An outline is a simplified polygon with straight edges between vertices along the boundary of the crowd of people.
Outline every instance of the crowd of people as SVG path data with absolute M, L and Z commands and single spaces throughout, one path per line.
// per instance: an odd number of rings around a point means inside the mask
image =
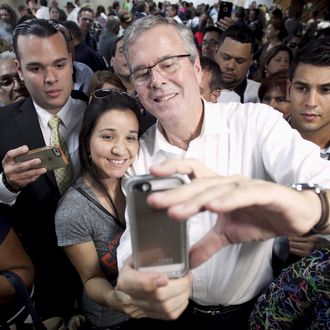
M 330 322 L 330 225 L 329 206 L 330 192 L 330 15 L 312 11 L 309 21 L 303 22 L 300 13 L 287 13 L 276 7 L 269 9 L 252 1 L 249 8 L 234 7 L 231 16 L 217 20 L 221 1 L 212 6 L 201 4 L 196 7 L 184 1 L 177 4 L 139 0 L 114 1 L 108 9 L 91 3 L 67 2 L 63 8 L 54 0 L 28 0 L 16 9 L 7 4 L 0 5 L 0 224 L 0 326 L 24 322 L 31 325 L 31 319 L 10 317 L 19 294 L 3 274 L 8 270 L 20 276 L 30 295 L 37 314 L 48 329 L 182 329 L 187 326 L 196 326 L 206 329 L 328 329 Z M 124 184 L 126 176 L 148 174 L 159 176 L 180 174 L 187 184 L 171 190 L 150 195 L 147 202 L 155 209 L 167 209 L 169 216 L 177 221 L 188 221 L 190 271 L 183 277 L 171 279 L 164 273 L 140 272 L 133 268 L 129 219 L 126 207 Z M 48 171 L 40 158 L 19 162 L 15 158 L 32 150 L 55 144 L 59 147 L 67 161 L 66 167 Z

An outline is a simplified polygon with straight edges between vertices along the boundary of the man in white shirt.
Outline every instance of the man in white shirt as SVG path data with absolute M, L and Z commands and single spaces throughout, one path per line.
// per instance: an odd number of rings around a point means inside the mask
M 50 18 L 48 4 L 47 0 L 40 0 L 40 7 L 36 12 L 35 16 L 39 19 L 48 19 Z
M 148 172 L 151 165 L 157 164 L 168 159 L 182 159 L 193 158 L 202 162 L 219 175 L 226 176 L 237 174 L 284 184 L 291 184 L 299 181 L 320 183 L 330 187 L 329 175 L 330 167 L 328 163 L 319 158 L 319 149 L 313 144 L 302 139 L 277 112 L 272 111 L 265 105 L 232 103 L 228 104 L 213 104 L 203 101 L 200 96 L 199 87 L 201 79 L 201 68 L 198 55 L 191 32 L 185 26 L 177 24 L 172 20 L 160 17 L 147 17 L 135 22 L 125 36 L 126 54 L 133 84 L 144 107 L 158 119 L 157 123 L 144 133 L 141 141 L 139 156 L 132 169 L 132 174 L 144 174 Z M 273 239 L 261 243 L 239 244 L 226 247 L 192 272 L 192 286 L 190 291 L 191 274 L 175 280 L 168 280 L 164 274 L 150 273 L 141 274 L 131 268 L 128 258 L 131 254 L 129 227 L 122 237 L 117 254 L 119 267 L 125 266 L 121 269 L 118 280 L 119 288 L 129 293 L 134 301 L 148 317 L 170 320 L 177 318 L 187 307 L 189 293 L 191 298 L 191 303 L 178 321 L 166 323 L 165 328 L 180 328 L 184 325 L 193 325 L 205 329 L 246 329 L 249 311 L 257 295 L 272 278 L 271 259 Z M 188 224 L 191 245 L 197 242 L 216 224 L 217 216 L 209 212 L 204 212 L 191 217 Z
M 73 86 L 72 75 L 72 60 L 67 41 L 56 23 L 46 20 L 31 19 L 21 24 L 16 28 L 13 39 L 13 44 L 17 59 L 17 66 L 19 77 L 23 80 L 31 96 L 10 106 L 2 108 L 0 115 L 0 156 L 2 160 L 0 180 L 0 202 L 12 206 L 0 209 L 9 215 L 13 226 L 19 233 L 25 248 L 33 262 L 36 273 L 34 298 L 38 314 L 44 319 L 55 316 L 68 317 L 74 312 L 74 306 L 80 286 L 76 272 L 62 250 L 57 245 L 54 223 L 54 217 L 58 201 L 61 197 L 53 171 L 48 171 L 44 168 L 38 168 L 41 159 L 35 159 L 21 163 L 16 163 L 14 158 L 25 153 L 29 150 L 46 146 L 50 144 L 51 132 L 48 122 L 51 117 L 56 115 L 61 119 L 60 132 L 66 143 L 71 160 L 74 176 L 79 173 L 78 138 L 86 103 L 76 98 L 70 97 Z

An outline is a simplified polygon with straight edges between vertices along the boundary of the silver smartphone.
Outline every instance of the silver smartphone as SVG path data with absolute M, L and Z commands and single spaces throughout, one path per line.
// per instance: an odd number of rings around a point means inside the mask
M 152 208 L 148 205 L 146 200 L 149 195 L 154 192 L 175 188 L 184 183 L 182 179 L 176 176 L 168 177 L 155 177 L 148 175 L 130 177 L 125 184 L 125 189 L 127 193 L 127 204 L 130 228 L 132 247 L 133 267 L 141 271 L 157 271 L 167 273 L 170 278 L 174 278 L 184 276 L 188 270 L 188 249 L 187 226 L 186 221 L 176 221 L 169 218 L 165 209 L 161 210 L 157 210 Z

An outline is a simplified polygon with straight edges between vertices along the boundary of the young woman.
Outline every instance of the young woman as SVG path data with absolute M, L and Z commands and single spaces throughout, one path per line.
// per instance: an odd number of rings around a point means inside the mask
M 91 96 L 90 102 L 87 108 L 80 133 L 79 150 L 82 172 L 80 179 L 68 190 L 59 204 L 56 216 L 56 229 L 59 246 L 63 246 L 66 253 L 79 273 L 84 287 L 84 291 L 82 299 L 82 311 L 88 322 L 90 328 L 107 328 L 126 329 L 130 321 L 126 322 L 128 318 L 123 312 L 129 312 L 134 314 L 135 307 L 130 304 L 130 297 L 115 288 L 118 273 L 116 258 L 116 249 L 125 227 L 124 213 L 125 205 L 125 198 L 121 189 L 121 178 L 134 160 L 137 154 L 139 146 L 139 129 L 140 113 L 134 98 L 124 92 L 116 90 L 96 90 Z

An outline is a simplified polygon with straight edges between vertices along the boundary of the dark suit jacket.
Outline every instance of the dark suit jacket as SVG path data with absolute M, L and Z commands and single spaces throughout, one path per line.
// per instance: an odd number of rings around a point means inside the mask
M 27 252 L 33 261 L 36 271 L 35 283 L 37 308 L 41 316 L 48 317 L 55 315 L 65 315 L 65 308 L 70 309 L 73 297 L 76 293 L 75 288 L 80 282 L 75 271 L 61 248 L 57 247 L 57 241 L 55 232 L 54 219 L 56 209 L 60 196 L 53 171 L 50 171 L 40 177 L 34 182 L 23 188 L 14 205 L 10 207 L 2 206 L 2 211 L 6 213 L 12 221 L 12 225 L 19 235 Z M 0 155 L 1 161 L 9 150 L 16 148 L 25 144 L 31 149 L 46 146 L 43 137 L 32 100 L 28 98 L 6 107 L 0 109 Z M 4 171 L 1 163 L 0 170 Z

